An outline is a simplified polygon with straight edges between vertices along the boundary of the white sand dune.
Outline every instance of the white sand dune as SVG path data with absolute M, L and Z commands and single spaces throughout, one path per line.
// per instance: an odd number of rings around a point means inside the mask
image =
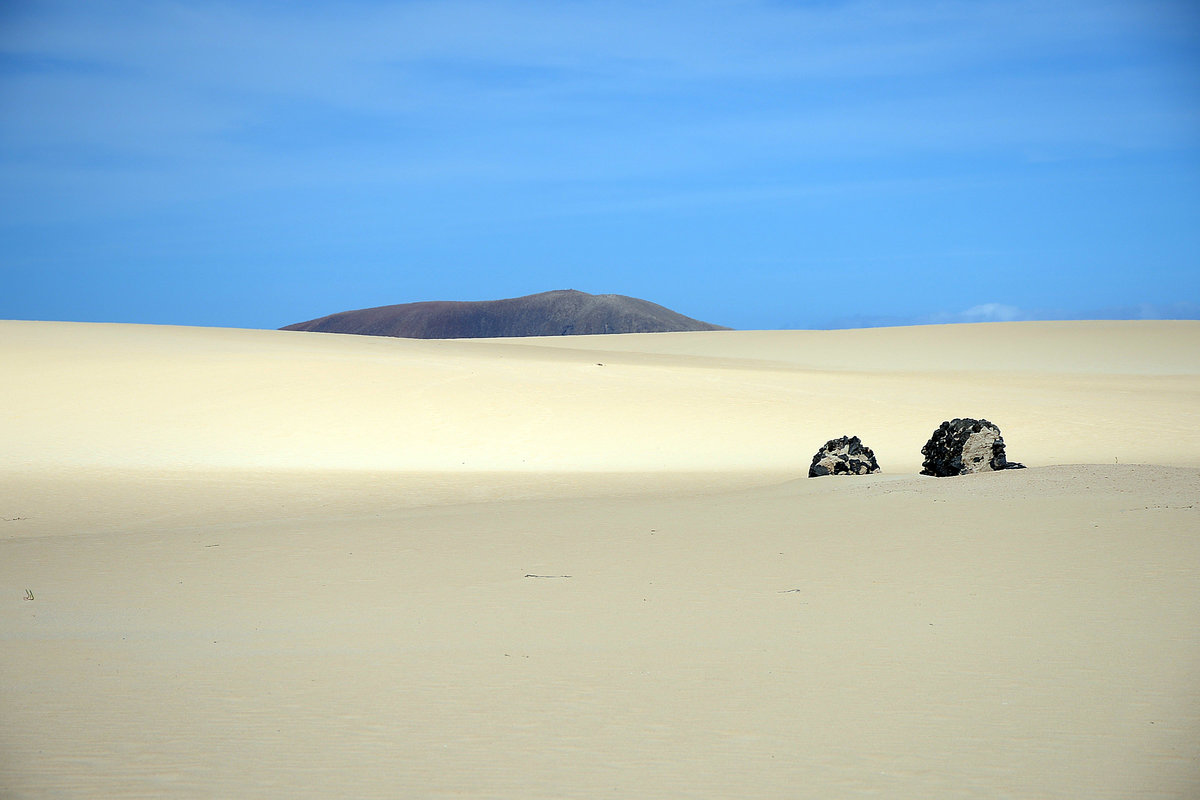
M 825 332 L 718 332 L 518 340 L 416 341 L 287 332 L 0 321 L 4 456 L 0 470 L 0 797 L 520 797 L 524 798 L 1200 797 L 1200 322 L 1021 323 Z M 983 415 L 1002 427 L 1011 457 L 1031 469 L 949 479 L 919 477 L 921 445 L 944 418 Z M 803 478 L 821 442 L 854 433 L 875 449 L 884 474 L 859 478 Z
M 0 356 L 6 366 L 7 458 L 15 465 L 397 470 L 639 471 L 801 469 L 822 442 L 851 431 L 874 448 L 885 471 L 918 472 L 921 447 L 940 421 L 955 416 L 984 416 L 1001 426 L 1014 458 L 1040 464 L 1137 462 L 1200 466 L 1200 428 L 1193 417 L 1200 364 L 1200 324 L 1187 322 L 995 324 L 830 332 L 716 332 L 511 340 L 430 341 L 284 332 L 107 325 L 0 322 Z

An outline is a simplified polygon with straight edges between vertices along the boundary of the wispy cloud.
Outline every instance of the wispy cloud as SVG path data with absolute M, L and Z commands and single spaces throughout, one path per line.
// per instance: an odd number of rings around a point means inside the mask
M 1021 309 L 1011 305 L 992 302 L 977 305 L 962 311 L 949 313 L 944 312 L 929 316 L 926 320 L 931 323 L 966 323 L 989 322 L 1006 322 L 1026 319 L 1027 317 Z
M 1087 319 L 1104 320 L 1108 319 L 1159 320 L 1200 320 L 1200 302 L 1175 302 L 1173 303 L 1145 303 L 1080 310 L 1044 310 L 1036 312 L 1032 319 Z
M 840 317 L 826 322 L 826 328 L 892 327 L 896 326 L 1028 321 L 1080 320 L 1200 320 L 1200 303 L 1180 302 L 1179 303 L 1153 304 L 1147 303 L 1091 309 L 1047 309 L 1025 310 L 1003 303 L 985 303 L 960 311 L 946 311 L 908 316 L 880 314 L 876 315 L 866 314 Z
M 830 162 L 886 165 L 900 158 L 981 156 L 1021 160 L 1107 157 L 1123 151 L 1178 147 L 1200 132 L 1200 106 L 1169 102 L 1154 61 L 1169 57 L 1179 31 L 1126 4 L 856 2 L 799 6 L 769 2 L 662 3 L 449 2 L 357 3 L 298 8 L 287 4 L 173 3 L 64 4 L 54 13 L 0 27 L 0 175 L 13 191 L 4 210 L 28 220 L 39 208 L 28 200 L 38 194 L 61 213 L 126 214 L 145 208 L 244 193 L 400 184 L 587 182 L 607 187 L 622 182 L 624 204 L 656 203 L 664 196 L 734 196 L 765 179 L 800 185 Z M 1153 59 L 1119 49 L 1131 26 L 1162 48 Z M 685 180 L 687 187 L 644 186 L 643 181 Z
M 635 137 L 658 158 L 690 149 L 692 159 L 737 154 L 737 143 L 753 140 L 760 152 L 797 159 L 888 155 L 907 151 L 1014 147 L 1037 152 L 1078 144 L 1158 148 L 1200 130 L 1199 117 L 1162 104 L 1164 88 L 1147 57 L 1117 48 L 1133 25 L 1169 54 L 1178 31 L 1131 5 L 1082 3 L 845 3 L 796 7 L 767 2 L 694 4 L 482 2 L 450 1 L 396 5 L 365 3 L 298 9 L 288 5 L 181 3 L 144 5 L 70 4 L 47 21 L 7 26 L 0 43 L 7 60 L 0 100 L 8 146 L 88 145 L 142 155 L 195 153 L 197 144 L 234 151 L 252 139 L 296 138 L 288 129 L 345 114 L 346 126 L 315 133 L 309 141 L 332 148 L 356 129 L 379 128 L 404 147 L 390 158 L 428 155 L 430 149 L 477 152 L 481 143 L 462 138 L 462 132 L 484 124 L 498 160 L 515 155 L 522 166 L 535 156 L 520 153 L 520 138 L 547 131 L 541 142 L 584 167 L 603 145 L 612 160 L 650 169 L 654 159 L 636 159 Z M 1095 67 L 1089 59 L 1106 49 L 1116 56 Z M 1097 101 L 1096 94 L 1109 91 L 1121 105 Z M 370 155 L 387 153 L 381 142 Z M 1068 70 L 1046 68 L 1066 61 Z

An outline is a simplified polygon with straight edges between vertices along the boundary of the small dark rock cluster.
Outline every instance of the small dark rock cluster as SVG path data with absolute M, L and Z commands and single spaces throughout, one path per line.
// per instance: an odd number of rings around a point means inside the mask
M 940 477 L 954 476 L 987 471 L 1024 468 L 1022 464 L 1007 461 L 1004 441 L 997 426 L 985 419 L 958 418 L 942 423 L 921 450 L 925 458 L 921 474 Z
M 1024 464 L 1007 461 L 1004 441 L 997 426 L 985 419 L 958 418 L 941 423 L 921 451 L 925 458 L 921 475 L 945 477 L 1009 469 L 1025 469 Z M 865 475 L 879 472 L 880 468 L 873 451 L 862 443 L 858 436 L 828 440 L 814 456 L 808 474 L 809 478 L 830 475 Z
M 864 445 L 857 436 L 851 437 L 843 437 L 828 441 L 813 458 L 808 477 L 819 477 L 827 475 L 862 475 L 879 472 L 880 468 L 872 450 Z

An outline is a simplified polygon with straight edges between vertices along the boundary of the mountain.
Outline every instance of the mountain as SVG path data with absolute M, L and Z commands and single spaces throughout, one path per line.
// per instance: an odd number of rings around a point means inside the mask
M 648 301 L 615 294 L 593 295 L 573 290 L 558 290 L 521 297 L 490 301 L 442 301 L 420 302 L 348 311 L 286 326 L 281 330 L 291 330 L 432 339 L 447 338 L 475 338 L 720 330 L 729 329 L 690 318 Z

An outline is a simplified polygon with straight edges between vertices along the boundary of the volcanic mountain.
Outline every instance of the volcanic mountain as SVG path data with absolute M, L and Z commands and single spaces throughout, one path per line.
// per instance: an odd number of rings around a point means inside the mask
M 546 336 L 621 333 L 725 330 L 729 329 L 690 318 L 648 301 L 615 294 L 593 295 L 573 290 L 557 290 L 522 297 L 490 301 L 442 301 L 420 302 L 341 312 L 317 319 L 285 326 L 282 330 L 292 330 L 430 339 Z

